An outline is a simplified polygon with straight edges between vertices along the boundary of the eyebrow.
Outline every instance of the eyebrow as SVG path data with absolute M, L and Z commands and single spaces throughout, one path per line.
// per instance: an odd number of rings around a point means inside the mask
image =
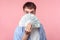
M 30 12 L 33 13 L 33 11 Z

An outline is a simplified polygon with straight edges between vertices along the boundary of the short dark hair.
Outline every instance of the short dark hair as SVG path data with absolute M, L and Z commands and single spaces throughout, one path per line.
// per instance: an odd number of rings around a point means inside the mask
M 32 8 L 36 10 L 36 5 L 32 2 L 26 2 L 23 6 L 23 11 L 27 6 L 27 8 L 32 9 Z

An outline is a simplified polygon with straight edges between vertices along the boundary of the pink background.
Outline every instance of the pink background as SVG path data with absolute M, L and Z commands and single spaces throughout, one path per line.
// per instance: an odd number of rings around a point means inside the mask
M 36 14 L 39 19 L 43 25 L 46 33 L 47 40 L 60 40 L 60 0 L 31 0 L 29 1 L 33 1 L 37 6 L 37 10 Z M 0 1 L 0 40 L 13 40 L 13 36 L 14 32 L 15 29 L 18 24 L 19 21 L 23 14 L 23 12 L 22 7 L 25 2 L 29 0 L 1 0 Z

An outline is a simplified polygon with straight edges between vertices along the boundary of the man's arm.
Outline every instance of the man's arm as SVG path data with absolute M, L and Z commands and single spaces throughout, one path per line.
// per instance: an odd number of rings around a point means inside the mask
M 28 38 L 31 32 L 31 28 L 32 26 L 29 22 L 25 28 L 25 31 L 23 36 L 22 39 L 23 40 L 28 40 Z
M 28 40 L 28 37 L 29 35 L 25 33 L 24 34 L 22 38 L 22 40 Z
M 45 31 L 42 24 L 40 26 L 39 32 L 40 30 L 40 40 L 47 40 L 46 37 Z
M 18 27 L 15 29 L 14 35 L 14 39 L 12 40 L 22 40 L 22 37 L 24 32 L 23 31 L 23 27 L 16 26 Z

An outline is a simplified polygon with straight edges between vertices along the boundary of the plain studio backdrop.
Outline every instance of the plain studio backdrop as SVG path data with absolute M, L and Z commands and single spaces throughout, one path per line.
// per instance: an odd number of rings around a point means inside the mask
M 36 15 L 39 19 L 42 24 L 43 24 L 46 34 L 47 40 L 60 40 L 60 0 L 29 0 L 30 1 L 34 2 L 37 6 Z M 0 0 L 0 40 L 13 40 L 13 37 L 15 29 L 17 26 L 20 19 L 24 14 L 22 9 L 24 8 L 22 8 L 24 3 L 28 1 L 28 0 Z

